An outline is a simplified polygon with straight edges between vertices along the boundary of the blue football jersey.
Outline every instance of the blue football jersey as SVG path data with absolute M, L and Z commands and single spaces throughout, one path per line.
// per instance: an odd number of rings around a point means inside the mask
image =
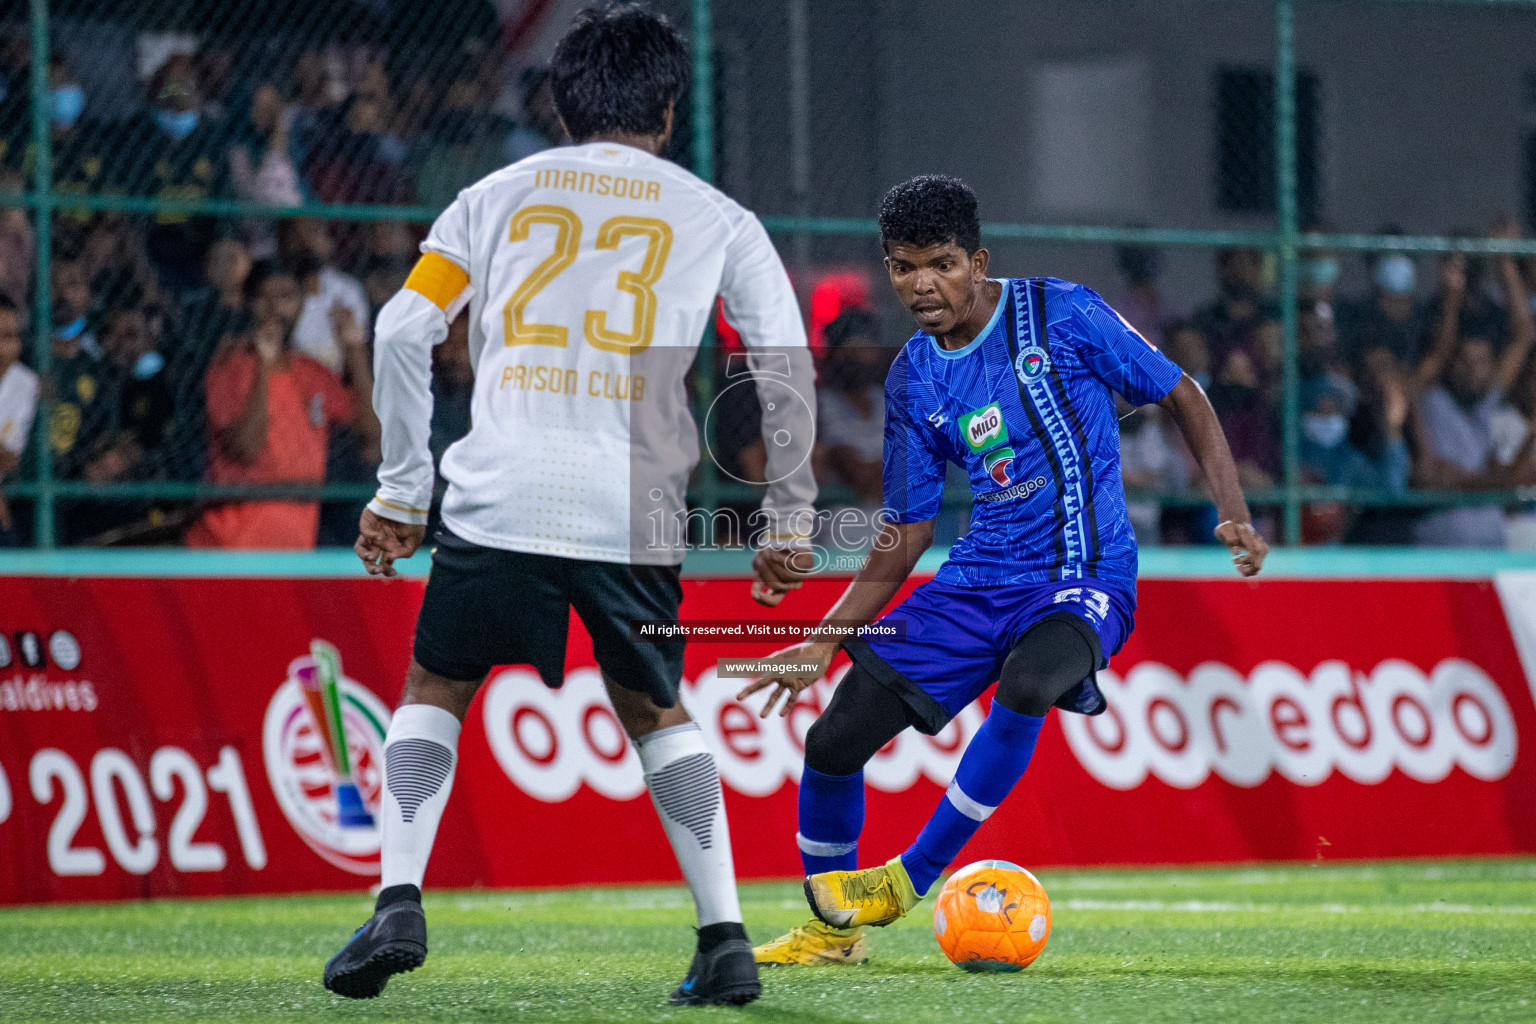
M 948 352 L 922 331 L 907 342 L 887 377 L 883 467 L 884 504 L 894 522 L 916 522 L 934 518 L 940 509 L 947 461 L 966 471 L 974 501 L 969 531 L 953 545 L 937 579 L 965 587 L 1095 578 L 1133 589 L 1138 553 L 1124 503 L 1114 391 L 1138 406 L 1161 401 L 1181 379 L 1182 370 L 1136 332 L 1091 288 L 1052 278 L 1004 279 L 1002 297 L 989 324 L 966 347 Z

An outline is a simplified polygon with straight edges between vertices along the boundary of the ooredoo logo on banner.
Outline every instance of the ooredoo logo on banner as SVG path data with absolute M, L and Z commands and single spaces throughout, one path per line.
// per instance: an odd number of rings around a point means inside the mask
M 340 655 L 333 646 L 318 640 L 311 645 L 311 654 L 291 661 L 287 680 L 276 690 L 267 707 L 263 727 L 263 751 L 269 781 L 279 807 L 302 841 L 330 864 L 354 874 L 375 876 L 380 873 L 378 812 L 383 784 L 383 746 L 391 711 L 372 692 L 341 673 Z
M 1185 677 L 1154 661 L 1136 665 L 1123 680 L 1111 671 L 1098 674 L 1110 708 L 1100 718 L 1060 715 L 1064 733 L 1077 760 L 1101 783 L 1117 789 L 1134 789 L 1151 774 L 1170 786 L 1192 789 L 1214 773 L 1229 784 L 1255 788 L 1276 772 L 1297 785 L 1316 786 L 1336 771 L 1362 785 L 1378 784 L 1395 769 L 1419 782 L 1438 783 L 1457 765 L 1476 779 L 1501 780 L 1514 764 L 1518 743 L 1512 711 L 1499 687 L 1476 664 L 1448 657 L 1427 674 L 1402 660 L 1383 661 L 1367 674 L 1339 661 L 1323 662 L 1305 676 L 1293 665 L 1271 661 L 1257 666 L 1247 678 L 1224 664 L 1203 663 Z
M 569 799 L 583 783 L 612 800 L 631 800 L 645 792 L 639 760 L 608 703 L 600 673 L 595 668 L 570 671 L 561 690 L 548 690 L 533 671 L 507 668 L 488 682 L 482 715 L 487 741 L 500 768 L 521 791 L 551 804 Z M 788 717 L 763 719 L 733 698 L 742 681 L 719 678 L 712 668 L 683 683 L 683 697 L 714 751 L 723 783 L 746 796 L 769 796 L 788 783 L 797 784 L 803 767 L 804 735 L 846 667 L 811 687 Z M 985 716 L 981 707 L 971 706 L 933 738 L 907 730 L 871 761 L 864 772 L 867 784 L 881 791 L 906 791 L 922 776 L 943 787 L 950 782 L 961 755 Z

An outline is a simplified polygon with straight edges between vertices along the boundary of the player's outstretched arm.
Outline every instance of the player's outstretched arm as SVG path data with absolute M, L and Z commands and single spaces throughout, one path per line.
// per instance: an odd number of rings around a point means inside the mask
M 1196 382 L 1186 374 L 1160 404 L 1172 416 L 1200 467 L 1217 510 L 1219 523 L 1215 531 L 1217 539 L 1229 548 L 1237 573 L 1250 578 L 1259 572 L 1268 551 L 1267 543 L 1252 526 L 1250 513 L 1238 479 L 1237 471 L 1226 439 L 1215 412 L 1205 394 Z
M 767 718 L 782 697 L 781 715 L 787 716 L 800 692 L 822 676 L 851 629 L 872 622 L 893 598 L 933 539 L 934 519 L 913 523 L 885 523 L 863 566 L 808 640 L 775 653 L 774 660 L 818 665 L 817 671 L 808 674 L 805 670 L 762 675 L 742 689 L 736 698 L 740 700 L 769 687 L 774 687 L 761 712 L 761 718 Z

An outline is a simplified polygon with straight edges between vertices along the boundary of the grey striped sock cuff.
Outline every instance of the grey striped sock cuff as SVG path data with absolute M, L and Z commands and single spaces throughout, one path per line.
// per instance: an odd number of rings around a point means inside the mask
M 695 837 L 702 849 L 711 849 L 713 842 L 713 821 L 723 802 L 718 772 L 712 755 L 706 752 L 688 755 L 672 762 L 646 779 L 657 805 L 668 818 L 688 829 Z
M 402 738 L 387 744 L 384 751 L 386 786 L 401 808 L 403 822 L 411 823 L 421 805 L 439 792 L 452 772 L 454 761 L 454 752 L 446 746 L 435 741 L 421 738 Z

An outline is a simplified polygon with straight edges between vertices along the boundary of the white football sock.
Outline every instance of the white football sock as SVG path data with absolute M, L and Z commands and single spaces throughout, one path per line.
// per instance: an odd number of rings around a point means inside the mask
M 381 812 L 381 887 L 409 884 L 420 888 L 442 814 L 451 790 L 461 723 L 450 711 L 428 704 L 406 704 L 394 712 L 384 744 L 385 780 Z
M 694 899 L 699 927 L 724 922 L 741 922 L 727 820 L 716 763 L 697 724 L 692 722 L 655 731 L 635 742 L 651 796 Z

